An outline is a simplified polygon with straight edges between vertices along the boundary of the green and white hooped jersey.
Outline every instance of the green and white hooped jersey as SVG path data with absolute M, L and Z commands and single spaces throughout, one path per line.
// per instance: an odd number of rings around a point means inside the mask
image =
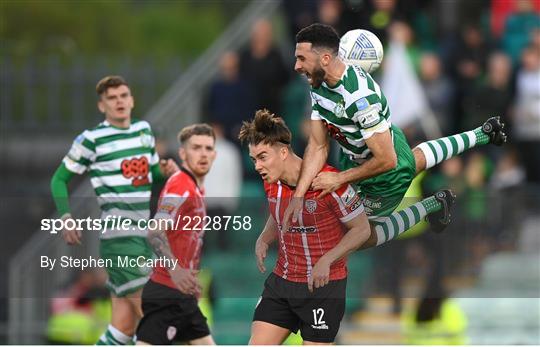
M 101 218 L 105 219 L 108 215 L 134 221 L 145 220 L 149 219 L 152 181 L 151 167 L 160 161 L 155 150 L 155 139 L 148 121 L 132 120 L 131 125 L 126 129 L 115 127 L 106 121 L 99 124 L 94 128 L 86 130 L 75 139 L 70 150 L 62 161 L 68 170 L 81 175 L 87 170 L 91 178 L 91 183 L 98 198 L 98 202 L 102 211 Z M 100 233 L 102 239 L 106 239 L 124 236 L 146 236 L 146 229 L 118 230 L 112 230 L 108 229 L 105 233 Z
M 319 88 L 311 88 L 312 111 L 311 120 L 322 120 L 331 136 L 338 141 L 344 153 L 353 161 L 361 164 L 371 157 L 371 152 L 364 141 L 373 135 L 391 129 L 390 113 L 387 101 L 379 86 L 370 75 L 357 66 L 347 65 L 343 75 L 334 87 L 328 86 L 324 81 Z

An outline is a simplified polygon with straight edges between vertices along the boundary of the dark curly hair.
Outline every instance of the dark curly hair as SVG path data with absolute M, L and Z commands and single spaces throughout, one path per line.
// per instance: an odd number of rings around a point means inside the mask
M 338 34 L 334 28 L 328 25 L 323 24 L 319 23 L 314 23 L 302 29 L 297 33 L 296 38 L 296 43 L 305 43 L 303 42 L 311 43 L 313 48 L 324 48 L 330 50 L 335 55 L 337 55 L 339 50 L 339 45 L 340 39 Z

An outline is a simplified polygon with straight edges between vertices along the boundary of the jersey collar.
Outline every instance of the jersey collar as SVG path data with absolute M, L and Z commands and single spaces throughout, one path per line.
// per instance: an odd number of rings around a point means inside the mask
M 180 170 L 189 176 L 193 181 L 197 187 L 198 189 L 199 187 L 199 186 L 196 179 L 193 174 L 182 166 L 180 166 Z
M 325 82 L 323 82 L 326 88 L 331 89 L 329 90 L 334 90 L 340 87 L 343 83 L 344 79 L 347 74 L 349 69 L 349 65 L 345 65 L 345 68 L 340 78 L 336 84 L 335 86 L 331 87 Z

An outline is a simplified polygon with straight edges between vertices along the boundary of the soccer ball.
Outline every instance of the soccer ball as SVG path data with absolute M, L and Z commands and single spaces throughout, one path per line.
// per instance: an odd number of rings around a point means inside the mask
M 358 29 L 348 31 L 340 40 L 339 52 L 339 56 L 344 63 L 359 66 L 368 73 L 374 72 L 380 65 L 383 59 L 383 45 L 376 35 L 366 30 Z

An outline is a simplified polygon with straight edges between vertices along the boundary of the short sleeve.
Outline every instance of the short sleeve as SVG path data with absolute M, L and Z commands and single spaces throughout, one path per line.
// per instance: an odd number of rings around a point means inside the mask
M 359 215 L 365 210 L 360 197 L 352 186 L 348 184 L 342 186 L 337 190 L 326 196 L 329 204 L 333 211 L 338 215 L 341 222 L 345 223 L 350 221 Z
M 310 91 L 311 103 L 311 110 L 312 108 L 311 116 L 311 120 L 321 120 L 322 118 L 318 110 L 317 109 L 318 104 L 314 93 Z
M 352 120 L 359 126 L 363 139 L 368 139 L 376 133 L 381 133 L 391 128 L 389 123 L 382 114 L 382 107 L 380 103 L 370 104 L 366 98 L 361 98 L 355 102 L 357 110 L 353 116 Z
M 174 221 L 181 206 L 185 203 L 189 196 L 189 191 L 185 191 L 184 193 L 180 194 L 175 192 L 165 191 L 162 195 L 159 200 L 158 205 L 156 212 L 155 219 L 173 220 Z
M 87 130 L 81 134 L 75 138 L 69 151 L 62 161 L 68 170 L 77 174 L 81 174 L 88 170 L 89 166 L 96 160 L 95 143 L 89 139 Z
M 151 138 L 151 151 L 150 166 L 157 165 L 159 162 L 159 156 L 155 148 L 155 138 L 152 133 Z

